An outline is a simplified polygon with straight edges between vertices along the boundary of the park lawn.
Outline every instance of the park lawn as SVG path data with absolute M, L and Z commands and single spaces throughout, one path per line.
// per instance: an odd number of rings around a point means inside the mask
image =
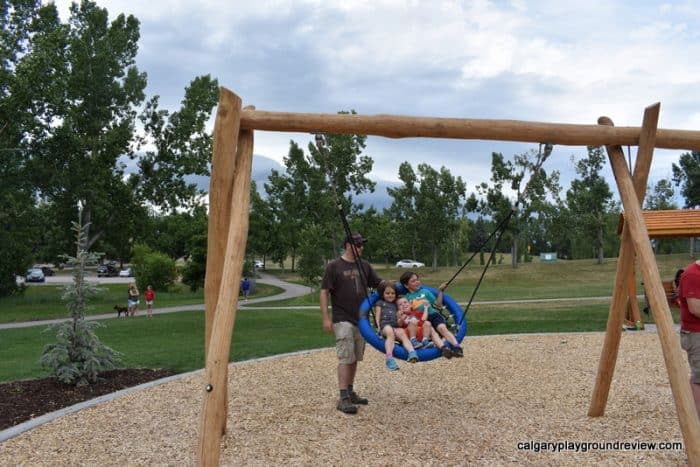
M 61 299 L 63 285 L 30 285 L 23 295 L 0 298 L 0 323 L 4 323 L 62 318 L 68 317 L 68 311 L 65 304 Z M 126 290 L 127 284 L 101 284 L 102 293 L 89 300 L 85 315 L 93 315 L 111 313 L 117 313 L 112 309 L 116 305 L 126 306 Z M 156 291 L 155 308 L 176 306 L 204 304 L 204 296 L 202 288 L 194 293 L 186 287 L 180 286 L 171 291 Z M 277 294 L 283 291 L 277 287 L 264 284 L 257 284 L 255 292 L 250 298 L 267 296 Z M 145 303 L 141 299 L 141 308 L 145 308 Z
M 592 259 L 580 260 L 564 260 L 548 263 L 533 262 L 519 264 L 518 268 L 513 269 L 510 264 L 492 265 L 487 271 L 474 299 L 475 301 L 514 300 L 553 298 L 611 297 L 617 266 L 617 258 L 607 258 L 601 266 Z M 453 281 L 446 292 L 459 303 L 466 303 L 471 296 L 482 272 L 482 267 L 473 262 L 462 271 Z M 677 269 L 685 266 L 691 261 L 685 254 L 657 255 L 657 264 L 663 280 L 671 280 Z M 436 272 L 427 267 L 411 270 L 418 274 L 424 284 L 434 287 L 451 279 L 459 268 L 443 267 Z M 315 284 L 315 291 L 305 296 L 278 302 L 267 302 L 258 306 L 319 306 L 318 284 Z M 376 270 L 380 277 L 398 281 L 401 274 L 408 270 L 376 264 Z M 292 273 L 270 270 L 266 272 L 278 275 L 281 279 L 294 281 L 295 277 Z M 638 294 L 643 294 L 642 279 L 638 272 L 636 280 Z
M 103 342 L 122 353 L 124 367 L 166 368 L 180 373 L 202 368 L 204 364 L 203 349 L 203 312 L 179 312 L 132 319 L 112 319 L 99 321 L 105 325 L 96 331 Z M 569 302 L 475 305 L 467 314 L 468 336 L 527 333 L 558 332 L 605 332 L 609 303 L 600 300 L 588 302 Z M 281 309 L 238 310 L 234 333 L 230 361 L 238 361 L 301 350 L 330 347 L 334 344 L 333 335 L 322 333 L 318 310 Z M 0 381 L 43 377 L 49 374 L 37 364 L 44 345 L 53 341 L 55 332 L 45 332 L 46 326 L 0 330 Z
M 150 320 L 144 317 L 101 320 L 102 326 L 96 331 L 102 342 L 121 353 L 123 360 L 122 366 L 130 368 L 165 368 L 180 372 L 204 368 L 204 312 L 180 312 L 153 316 Z M 333 336 L 322 332 L 318 313 L 305 310 L 238 310 L 230 361 L 238 361 L 301 350 L 333 346 Z M 32 327 L 0 330 L 0 381 L 47 377 L 49 373 L 38 364 L 44 345 L 55 341 L 55 331 L 47 330 L 47 326 Z

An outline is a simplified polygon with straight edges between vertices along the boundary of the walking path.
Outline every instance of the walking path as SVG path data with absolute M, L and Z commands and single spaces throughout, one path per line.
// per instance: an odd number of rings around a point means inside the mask
M 245 301 L 239 298 L 238 309 L 245 309 L 250 305 L 254 304 L 287 299 L 302 296 L 308 294 L 313 290 L 310 287 L 283 281 L 272 275 L 258 272 L 259 276 L 255 282 L 274 286 L 283 289 L 283 292 L 270 296 L 255 298 L 251 298 Z M 5 323 L 0 324 L 0 329 L 6 329 L 30 327 L 35 326 L 44 326 L 62 322 L 67 320 L 67 318 L 59 318 L 61 319 L 41 320 L 21 322 Z M 168 307 L 154 308 L 153 314 L 161 314 L 186 311 L 202 311 L 206 308 L 204 304 L 196 304 Z M 103 314 L 87 316 L 85 320 L 96 320 L 113 319 L 117 318 L 116 313 Z

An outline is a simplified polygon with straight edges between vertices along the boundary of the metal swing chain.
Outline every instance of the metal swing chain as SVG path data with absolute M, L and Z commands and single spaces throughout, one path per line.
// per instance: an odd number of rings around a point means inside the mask
M 518 210 L 519 206 L 524 199 L 530 188 L 530 184 L 538 175 L 543 164 L 550 155 L 553 149 L 553 145 L 551 143 L 540 143 L 537 161 L 532 171 L 532 174 L 520 196 L 517 198 L 515 203 L 508 214 L 499 224 L 489 237 L 482 243 L 477 251 L 480 251 L 498 231 L 498 235 L 487 261 L 483 269 L 479 279 L 464 310 L 462 317 L 457 327 L 461 326 L 489 267 L 492 262 L 501 239 L 512 216 Z M 477 253 L 476 251 L 469 259 L 447 283 L 448 286 L 463 269 L 475 256 Z M 544 153 L 542 150 L 542 144 L 544 144 Z M 521 176 L 524 176 L 524 170 Z
M 331 171 L 330 157 L 329 152 L 326 146 L 326 137 L 322 134 L 315 134 L 315 140 L 316 146 L 321 156 L 324 160 L 326 167 L 326 171 L 334 198 L 338 213 L 341 219 L 345 233 L 345 238 L 352 241 L 350 242 L 356 266 L 357 266 L 361 285 L 366 298 L 369 302 L 368 286 L 368 282 L 359 254 L 357 247 L 352 240 L 352 233 L 344 211 L 343 206 L 337 191 L 335 180 Z M 369 316 L 374 319 L 372 307 L 370 307 Z

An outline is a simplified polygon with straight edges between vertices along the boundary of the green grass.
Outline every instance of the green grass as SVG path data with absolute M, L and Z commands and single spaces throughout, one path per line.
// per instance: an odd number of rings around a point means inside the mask
M 166 368 L 181 372 L 202 368 L 204 364 L 203 349 L 203 312 L 183 312 L 155 316 L 150 320 L 143 318 L 102 321 L 106 327 L 98 329 L 98 335 L 106 344 L 123 353 L 125 367 Z M 615 274 L 616 260 L 608 258 L 603 266 L 596 265 L 593 260 L 561 261 L 554 263 L 527 263 L 514 270 L 508 265 L 498 265 L 490 269 L 475 301 L 610 296 Z M 322 332 L 319 311 L 298 309 L 274 310 L 268 308 L 275 306 L 318 306 L 318 295 L 317 291 L 308 295 L 290 300 L 260 304 L 258 309 L 238 311 L 230 360 L 237 361 L 299 350 L 333 346 L 333 337 Z M 538 303 L 474 304 L 468 313 L 469 335 L 524 333 L 605 331 L 610 302 L 598 300 Z M 0 330 L 0 381 L 47 376 L 37 363 L 43 347 L 54 339 L 54 333 L 43 333 L 45 326 Z M 53 317 L 66 317 L 66 312 L 55 287 L 30 287 L 25 296 L 0 299 L 0 322 Z M 464 271 L 449 289 L 450 295 L 461 302 L 467 301 L 480 272 L 475 265 Z M 124 288 L 124 284 L 107 286 L 108 292 L 92 305 L 93 313 L 111 311 L 112 305 L 123 302 Z M 672 278 L 676 269 L 691 262 L 685 255 L 657 256 L 658 267 L 663 278 Z M 202 295 L 183 293 L 170 296 L 163 293 L 157 295 L 157 307 L 203 303 Z M 448 267 L 434 273 L 427 268 L 419 271 L 424 283 L 434 286 L 450 278 L 456 270 Z M 378 267 L 379 276 L 398 279 L 401 272 L 394 268 Z M 276 292 L 274 288 L 258 283 L 257 296 L 269 295 Z M 281 278 L 299 280 L 288 273 L 278 273 Z M 673 320 L 678 321 L 676 309 Z
M 560 261 L 549 263 L 534 262 L 521 264 L 514 270 L 510 264 L 493 265 L 489 268 L 475 296 L 475 301 L 516 300 L 551 298 L 569 298 L 611 296 L 614 283 L 617 264 L 617 258 L 609 258 L 600 266 L 593 260 Z M 468 301 L 483 270 L 476 260 L 464 269 L 451 284 L 447 292 L 452 297 L 461 303 Z M 683 254 L 657 256 L 657 263 L 662 279 L 671 280 L 678 268 L 684 267 L 692 260 Z M 452 278 L 458 268 L 441 267 L 438 271 L 433 271 L 429 268 L 416 269 L 423 283 L 435 287 Z M 303 306 L 318 305 L 318 291 L 316 286 L 316 291 L 308 295 L 290 300 L 275 302 L 266 302 L 263 306 L 280 306 L 284 305 Z M 398 280 L 401 274 L 405 271 L 383 265 L 376 265 L 377 273 L 384 279 Z M 643 294 L 641 274 L 637 273 L 636 281 L 638 294 Z M 295 278 L 289 273 L 273 273 L 286 280 Z
M 203 345 L 204 327 L 204 314 L 200 312 L 181 312 L 155 316 L 150 319 L 143 318 L 100 321 L 105 325 L 96 331 L 105 344 L 122 353 L 124 367 L 168 368 L 180 373 L 204 367 Z M 307 310 L 268 310 L 264 311 L 240 310 L 237 314 L 232 348 L 230 356 L 231 362 L 300 350 L 333 346 L 333 336 L 322 332 L 319 312 Z M 0 381 L 42 377 L 49 375 L 38 363 L 43 347 L 54 340 L 55 331 L 48 331 L 45 325 L 25 328 L 0 330 Z
M 59 285 L 30 285 L 22 296 L 0 297 L 0 323 L 41 320 L 68 317 L 68 312 L 65 304 L 61 299 L 63 286 Z M 108 313 L 114 313 L 114 305 L 126 305 L 126 290 L 127 284 L 104 284 L 100 286 L 103 291 L 91 300 L 85 314 L 92 315 Z M 191 292 L 187 287 L 179 287 L 175 291 L 169 292 L 156 291 L 155 307 L 159 308 L 174 306 L 204 304 L 204 298 L 203 291 Z M 255 293 L 250 298 L 273 295 L 282 292 L 279 288 L 264 284 L 257 284 Z

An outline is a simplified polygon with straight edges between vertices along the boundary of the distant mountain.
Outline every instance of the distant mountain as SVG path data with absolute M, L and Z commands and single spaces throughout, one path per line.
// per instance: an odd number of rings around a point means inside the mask
M 276 170 L 282 173 L 285 171 L 285 167 L 278 162 L 268 157 L 259 155 L 254 155 L 252 167 L 252 180 L 254 180 L 258 191 L 263 197 L 267 195 L 264 190 L 264 183 L 267 182 L 272 170 Z M 374 193 L 366 193 L 355 197 L 355 202 L 363 204 L 366 209 L 372 206 L 380 212 L 391 205 L 391 198 L 388 194 L 386 189 L 389 187 L 397 187 L 398 183 L 389 182 L 381 180 L 376 182 L 376 187 Z M 198 188 L 206 192 L 209 191 L 209 176 L 189 176 L 186 181 L 196 184 Z

